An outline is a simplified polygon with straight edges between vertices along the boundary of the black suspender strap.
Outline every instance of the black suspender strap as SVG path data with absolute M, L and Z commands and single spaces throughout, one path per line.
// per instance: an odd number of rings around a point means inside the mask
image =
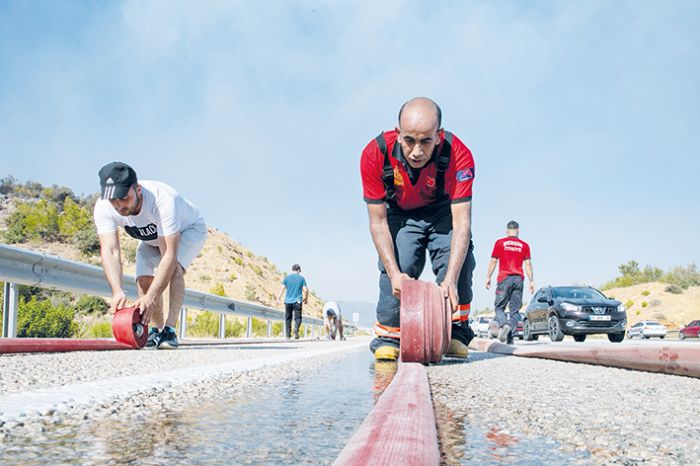
M 380 133 L 375 139 L 381 152 L 384 157 L 383 169 L 382 173 L 386 194 L 386 198 L 387 202 L 393 205 L 395 202 L 396 195 L 394 183 L 394 171 L 390 159 L 386 142 L 383 133 Z
M 440 147 L 436 162 L 436 200 L 443 200 L 447 198 L 447 194 L 445 191 L 445 173 L 449 166 L 451 155 L 451 149 L 453 138 L 453 134 L 444 130 L 444 139 Z M 394 182 L 394 170 L 388 152 L 388 148 L 383 133 L 381 133 L 375 139 L 380 150 L 384 157 L 383 169 L 382 173 L 386 194 L 386 200 L 391 206 L 396 206 L 396 192 Z
M 437 168 L 436 179 L 436 199 L 441 200 L 447 198 L 447 194 L 445 191 L 445 173 L 449 166 L 451 154 L 451 149 L 453 137 L 453 134 L 447 131 L 444 131 L 444 139 L 437 157 L 436 164 Z

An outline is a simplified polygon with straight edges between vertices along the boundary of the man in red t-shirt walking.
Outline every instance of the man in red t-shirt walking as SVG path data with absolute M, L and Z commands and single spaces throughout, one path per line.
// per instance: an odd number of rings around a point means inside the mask
M 507 225 L 507 237 L 497 240 L 494 246 L 487 274 L 486 289 L 490 288 L 492 275 L 498 261 L 499 269 L 497 281 L 495 304 L 495 316 L 500 328 L 498 337 L 501 342 L 513 343 L 513 333 L 520 318 L 519 311 L 522 305 L 523 281 L 524 283 L 523 265 L 528 276 L 530 293 L 534 293 L 535 287 L 531 259 L 530 249 L 528 244 L 518 238 L 519 232 L 519 224 L 512 219 Z M 506 317 L 504 309 L 509 304 L 510 314 L 510 322 Z
M 441 128 L 441 110 L 435 102 L 426 98 L 414 98 L 404 104 L 399 112 L 398 125 L 394 130 L 381 133 L 364 148 L 361 158 L 361 173 L 364 199 L 367 204 L 371 235 L 379 256 L 380 279 L 375 332 L 377 336 L 370 345 L 376 359 L 397 360 L 399 353 L 401 284 L 403 280 L 419 278 L 426 262 L 426 250 L 429 255 L 437 281 L 449 299 L 453 310 L 452 340 L 447 355 L 466 358 L 468 353 L 467 346 L 474 335 L 467 323 L 472 295 L 472 277 L 475 264 L 471 239 L 471 207 L 474 161 L 471 152 L 457 137 Z

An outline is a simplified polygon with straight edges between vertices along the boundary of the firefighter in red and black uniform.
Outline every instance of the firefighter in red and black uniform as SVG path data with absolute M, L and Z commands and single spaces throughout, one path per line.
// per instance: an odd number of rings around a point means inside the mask
M 528 244 L 519 238 L 519 223 L 511 219 L 507 225 L 507 236 L 496 241 L 493 250 L 487 273 L 486 290 L 491 287 L 491 277 L 498 263 L 499 270 L 495 295 L 495 318 L 499 325 L 498 339 L 503 342 L 513 344 L 513 333 L 517 327 L 517 323 L 521 319 L 519 311 L 522 306 L 522 299 L 524 280 L 523 265 L 528 276 L 530 293 L 534 292 L 535 288 L 531 258 L 530 248 Z M 508 305 L 510 312 L 510 319 L 506 318 L 505 309 Z
M 417 279 L 425 266 L 427 250 L 438 283 L 449 298 L 453 311 L 452 339 L 448 355 L 467 358 L 467 344 L 474 336 L 467 323 L 472 295 L 472 278 L 475 262 L 471 237 L 471 209 L 474 162 L 471 152 L 458 138 L 441 128 L 441 111 L 438 105 L 428 98 L 413 98 L 401 107 L 397 127 L 376 137 L 363 150 L 361 158 L 361 172 L 364 199 L 367 204 L 371 234 L 379 256 L 379 297 L 377 307 L 376 337 L 370 345 L 376 359 L 396 360 L 399 356 L 401 283 L 405 279 Z

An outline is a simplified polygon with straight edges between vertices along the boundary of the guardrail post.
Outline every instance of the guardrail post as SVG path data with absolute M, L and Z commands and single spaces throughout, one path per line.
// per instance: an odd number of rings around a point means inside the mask
M 223 339 L 225 338 L 226 324 L 226 317 L 224 313 L 220 313 L 219 324 L 219 339 Z
M 179 335 L 177 336 L 181 339 L 182 339 L 186 338 L 187 328 L 187 309 L 183 306 L 180 311 L 178 330 Z
M 246 338 L 251 338 L 252 330 L 252 317 L 248 317 L 247 320 Z
M 15 338 L 17 335 L 17 325 L 18 293 L 18 285 L 15 283 L 6 283 L 4 285 L 3 308 L 3 329 L 2 336 L 6 338 Z
M 268 318 L 267 323 L 267 337 L 270 338 L 271 338 L 272 334 L 272 324 L 270 320 Z

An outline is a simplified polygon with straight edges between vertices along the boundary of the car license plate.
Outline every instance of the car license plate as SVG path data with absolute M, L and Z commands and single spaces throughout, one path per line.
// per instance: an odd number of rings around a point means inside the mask
M 611 320 L 611 316 L 609 315 L 590 315 L 589 318 L 592 321 L 609 321 Z

